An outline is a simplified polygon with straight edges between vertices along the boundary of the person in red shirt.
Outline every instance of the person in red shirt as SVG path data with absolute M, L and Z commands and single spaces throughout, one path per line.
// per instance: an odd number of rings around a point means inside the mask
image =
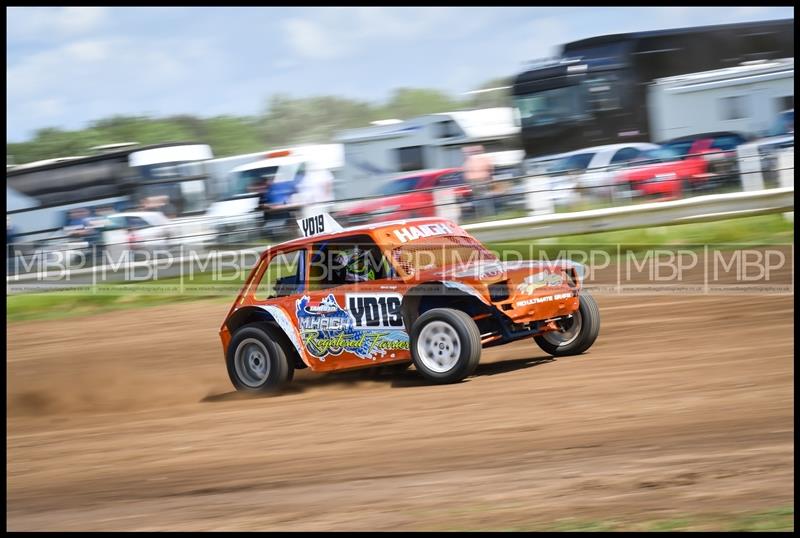
M 491 158 L 484 153 L 484 147 L 479 146 L 468 146 L 464 148 L 465 159 L 463 167 L 465 180 L 471 187 L 471 196 L 473 205 L 475 209 L 475 215 L 479 218 L 486 218 L 494 215 L 495 211 L 492 187 L 493 162 Z

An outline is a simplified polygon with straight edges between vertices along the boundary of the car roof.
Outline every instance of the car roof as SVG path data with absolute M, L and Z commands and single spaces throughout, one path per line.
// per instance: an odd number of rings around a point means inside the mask
M 445 224 L 453 229 L 453 235 L 470 236 L 467 232 L 454 222 L 448 219 L 437 217 L 428 218 L 417 218 L 376 223 L 371 223 L 346 228 L 340 231 L 332 232 L 297 238 L 271 246 L 270 250 L 278 249 L 282 250 L 314 243 L 348 237 L 352 235 L 370 235 L 374 237 L 383 233 L 388 243 L 404 244 L 391 236 L 391 232 L 397 229 L 430 224 Z
M 701 133 L 692 135 L 688 135 L 667 140 L 662 144 L 667 144 L 675 142 L 681 142 L 699 140 L 699 139 L 714 138 L 722 136 L 738 136 L 746 140 L 747 136 L 740 132 L 728 131 L 715 132 Z
M 290 156 L 286 156 L 267 158 L 237 166 L 230 172 L 243 172 L 265 168 L 278 167 L 289 164 L 294 164 L 302 161 L 302 159 L 294 154 Z
M 596 146 L 573 151 L 562 155 L 565 156 L 569 156 L 574 154 L 587 153 L 591 152 L 596 153 L 603 151 L 612 151 L 628 147 L 640 148 L 645 148 L 649 149 L 658 145 L 646 142 L 645 142 L 633 142 L 629 143 L 620 143 Z
M 793 134 L 784 134 L 770 137 L 766 137 L 754 140 L 747 145 L 750 146 L 758 146 L 774 144 L 778 144 L 795 140 Z
M 401 174 L 392 176 L 390 179 L 391 181 L 412 178 L 417 177 L 437 175 L 447 173 L 457 172 L 461 171 L 461 168 L 453 167 L 454 168 L 431 169 L 426 169 L 413 172 L 402 172 Z
M 114 213 L 107 216 L 112 217 L 128 217 L 130 216 L 143 218 L 157 216 L 167 218 L 162 212 L 156 211 L 139 211 L 137 212 L 126 212 Z
M 576 155 L 588 153 L 598 153 L 602 151 L 612 151 L 628 147 L 632 147 L 640 149 L 655 149 L 659 145 L 649 142 L 632 142 L 628 143 L 618 143 L 582 148 L 577 150 L 530 159 L 530 161 L 543 161 L 554 160 L 569 157 Z

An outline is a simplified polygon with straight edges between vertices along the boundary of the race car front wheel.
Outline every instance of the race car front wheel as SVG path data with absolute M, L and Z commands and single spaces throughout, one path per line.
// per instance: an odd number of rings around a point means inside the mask
M 562 356 L 577 355 L 586 351 L 595 341 L 599 333 L 600 325 L 600 317 L 597 305 L 592 296 L 586 291 L 582 291 L 579 298 L 579 308 L 567 321 L 562 323 L 562 330 L 548 332 L 534 337 L 535 341 L 543 351 L 554 356 Z
M 260 324 L 249 324 L 241 328 L 234 333 L 226 355 L 227 370 L 234 387 L 238 390 L 249 392 L 267 392 L 277 390 L 292 377 L 293 368 L 280 344 L 273 336 L 270 328 Z
M 481 342 L 480 333 L 473 319 L 462 311 L 446 308 L 436 308 L 423 313 L 413 324 L 411 334 L 411 351 L 416 370 L 427 379 L 433 382 L 443 384 L 457 382 L 472 374 L 479 363 L 481 351 Z

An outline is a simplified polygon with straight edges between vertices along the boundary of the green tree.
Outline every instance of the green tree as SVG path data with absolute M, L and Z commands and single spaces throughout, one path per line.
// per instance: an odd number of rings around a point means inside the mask
M 30 140 L 19 143 L 7 143 L 7 158 L 17 164 L 51 158 L 90 154 L 90 147 L 101 145 L 126 142 L 145 144 L 184 141 L 193 141 L 210 144 L 215 155 L 221 157 L 304 143 L 332 143 L 336 134 L 342 130 L 369 126 L 372 121 L 391 118 L 406 119 L 421 115 L 463 109 L 502 106 L 511 106 L 510 91 L 506 89 L 473 94 L 461 100 L 439 90 L 420 88 L 399 88 L 393 92 L 384 103 L 375 103 L 338 96 L 326 95 L 296 98 L 281 93 L 270 97 L 263 112 L 253 117 L 224 115 L 208 118 L 186 115 L 157 118 L 140 115 L 117 115 L 90 122 L 85 129 L 70 131 L 48 128 L 38 130 Z M 487 81 L 477 89 L 484 89 L 510 85 L 510 79 L 499 78 Z
M 448 112 L 462 108 L 463 104 L 445 93 L 434 89 L 423 89 L 401 88 L 394 91 L 384 108 L 386 118 L 408 119 L 420 115 L 443 112 Z
M 505 77 L 490 80 L 482 84 L 475 89 L 481 93 L 473 93 L 469 95 L 466 104 L 469 108 L 474 109 L 498 107 L 508 107 L 512 106 L 511 87 L 513 79 Z M 491 90 L 489 91 L 479 91 L 481 90 Z

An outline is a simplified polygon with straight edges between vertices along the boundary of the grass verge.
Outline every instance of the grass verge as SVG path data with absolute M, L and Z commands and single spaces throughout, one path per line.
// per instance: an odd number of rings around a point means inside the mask
M 473 530 L 535 531 L 576 532 L 639 531 L 654 532 L 685 531 L 739 531 L 752 532 L 775 531 L 794 531 L 794 509 L 792 505 L 768 510 L 735 514 L 714 513 L 689 515 L 676 518 L 648 520 L 584 520 L 576 518 L 568 518 L 549 523 L 537 522 L 522 522 L 509 526 L 492 527 L 478 522 L 473 527 L 466 521 L 456 528 L 448 526 L 439 530 Z
M 41 319 L 51 319 L 99 313 L 124 308 L 153 306 L 205 299 L 211 299 L 221 302 L 232 302 L 247 275 L 231 280 L 229 274 L 224 273 L 222 282 L 211 273 L 196 274 L 191 282 L 182 281 L 179 277 L 142 282 L 105 284 L 102 290 L 88 286 L 79 289 L 20 294 L 7 296 L 7 323 Z M 607 250 L 612 259 L 616 258 L 617 244 L 642 249 L 664 246 L 690 247 L 706 244 L 765 245 L 794 243 L 794 226 L 779 214 L 711 222 L 560 237 L 544 240 L 486 244 L 502 256 L 505 251 L 518 250 L 530 258 L 539 258 L 540 252 L 545 251 L 549 259 L 554 259 L 562 249 L 576 248 Z

